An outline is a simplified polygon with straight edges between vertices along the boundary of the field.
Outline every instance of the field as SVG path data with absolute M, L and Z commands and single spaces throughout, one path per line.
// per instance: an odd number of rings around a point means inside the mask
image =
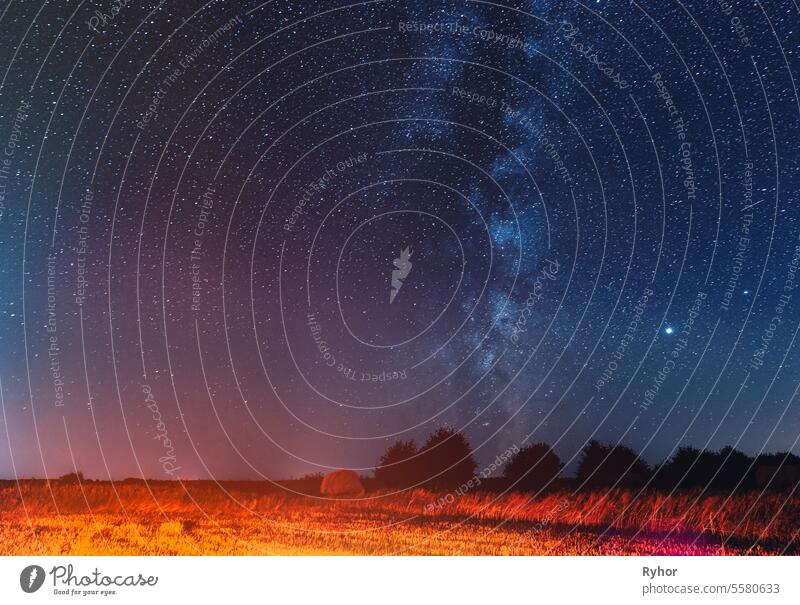
M 800 502 L 781 493 L 742 493 L 732 497 L 684 492 L 670 497 L 654 491 L 638 495 L 622 489 L 603 494 L 562 491 L 531 500 L 529 494 L 476 492 L 461 495 L 436 493 L 419 490 L 395 494 L 372 492 L 360 500 L 331 500 L 287 491 L 304 489 L 301 484 L 286 481 L 281 488 L 263 483 L 161 482 L 110 483 L 102 482 L 66 483 L 30 480 L 0 482 L 0 555 L 265 555 L 269 554 L 422 555 L 796 554 Z

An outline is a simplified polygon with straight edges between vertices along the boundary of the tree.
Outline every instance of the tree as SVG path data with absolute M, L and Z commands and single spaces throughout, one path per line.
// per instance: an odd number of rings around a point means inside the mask
M 725 491 L 736 489 L 751 489 L 755 482 L 752 471 L 753 459 L 729 446 L 717 452 L 697 449 L 689 446 L 682 446 L 661 467 L 656 477 L 659 487 L 670 489 L 705 489 Z
M 680 446 L 672 456 L 660 466 L 656 475 L 657 486 L 667 489 L 687 489 L 704 486 L 707 478 L 705 470 L 711 463 L 707 452 L 702 452 L 696 448 L 689 446 Z
M 727 445 L 714 455 L 716 459 L 715 469 L 709 473 L 710 488 L 714 490 L 729 491 L 737 489 L 747 489 L 751 487 L 747 482 L 749 472 L 753 464 L 753 458 Z
M 576 476 L 579 486 L 585 489 L 607 488 L 613 486 L 626 488 L 639 487 L 645 483 L 650 473 L 648 465 L 640 459 L 634 451 L 624 445 L 604 445 L 592 439 L 583 449 Z
M 786 491 L 800 490 L 800 456 L 787 452 L 770 454 L 761 454 L 756 457 L 751 471 L 749 484 L 760 490 L 765 489 Z
M 531 491 L 539 491 L 552 482 L 561 472 L 563 465 L 550 446 L 544 443 L 537 443 L 521 448 L 506 464 L 503 472 L 505 478 L 511 482 L 516 489 Z
M 408 488 L 413 486 L 422 478 L 418 468 L 418 463 L 415 459 L 418 453 L 418 449 L 414 441 L 396 441 L 382 454 L 375 471 L 375 482 L 378 487 L 393 488 Z
M 475 475 L 477 464 L 473 458 L 471 448 L 465 437 L 460 433 L 449 427 L 443 427 L 432 433 L 421 449 L 417 459 L 422 476 L 426 486 L 435 489 L 450 489 L 455 488 L 471 480 Z
M 73 472 L 60 476 L 58 479 L 59 482 L 68 483 L 84 483 L 85 481 L 84 474 L 80 471 Z

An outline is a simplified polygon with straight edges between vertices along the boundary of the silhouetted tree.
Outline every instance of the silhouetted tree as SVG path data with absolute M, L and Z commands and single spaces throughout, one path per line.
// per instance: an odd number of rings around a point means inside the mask
M 59 482 L 68 483 L 83 483 L 86 481 L 83 473 L 79 471 L 77 472 L 73 472 L 60 476 L 58 479 Z
M 513 483 L 515 489 L 534 491 L 538 491 L 553 481 L 561 472 L 563 465 L 558 457 L 553 451 L 550 446 L 544 443 L 536 443 L 522 448 L 507 462 L 504 468 L 504 477 Z
M 751 482 L 757 489 L 784 490 L 800 489 L 800 457 L 791 453 L 776 453 L 774 454 L 761 454 L 755 458 L 754 467 L 751 471 Z
M 375 482 L 378 487 L 395 488 L 407 488 L 412 486 L 422 479 L 419 467 L 419 463 L 415 458 L 418 453 L 418 449 L 414 441 L 396 441 L 382 454 L 375 471 Z
M 727 491 L 747 489 L 754 487 L 749 481 L 749 472 L 754 460 L 746 454 L 727 446 L 713 455 L 714 464 L 715 468 L 708 469 L 710 489 Z
M 576 476 L 579 486 L 585 489 L 607 488 L 613 486 L 625 488 L 638 487 L 645 483 L 650 473 L 648 465 L 640 459 L 634 451 L 624 445 L 604 445 L 592 439 L 583 449 Z
M 458 487 L 462 484 L 467 482 L 475 476 L 477 465 L 472 455 L 471 447 L 463 435 L 451 428 L 443 427 L 432 433 L 421 449 L 417 461 L 422 474 L 425 487 L 436 489 L 449 489 Z
M 656 475 L 656 485 L 665 489 L 691 489 L 706 486 L 707 478 L 706 470 L 711 463 L 709 453 L 690 446 L 681 446 L 671 457 L 660 466 Z
M 717 452 L 702 450 L 688 446 L 681 446 L 671 458 L 661 465 L 656 476 L 656 485 L 666 489 L 706 489 L 718 491 L 725 491 L 751 489 L 756 485 L 752 470 L 753 459 L 729 446 Z
M 308 494 L 319 495 L 321 486 L 324 475 L 322 472 L 316 471 L 317 472 L 307 473 L 296 479 L 290 480 L 286 485 L 290 485 L 293 490 Z

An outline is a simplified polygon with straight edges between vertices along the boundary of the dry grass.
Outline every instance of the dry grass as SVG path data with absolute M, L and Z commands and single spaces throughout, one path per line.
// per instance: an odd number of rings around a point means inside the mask
M 370 494 L 363 500 L 329 500 L 294 494 L 260 484 L 225 484 L 227 494 L 210 482 L 132 484 L 86 483 L 82 485 L 29 481 L 0 483 L 0 555 L 114 554 L 118 555 L 379 554 L 495 555 L 500 554 L 776 554 L 798 550 L 794 543 L 800 516 L 800 502 L 780 494 L 743 493 L 727 499 L 723 496 L 706 495 L 695 502 L 697 494 L 683 493 L 670 498 L 654 491 L 635 497 L 633 492 L 618 490 L 608 494 L 562 492 L 529 501 L 529 495 L 476 492 L 444 499 L 444 495 L 418 490 L 397 494 Z

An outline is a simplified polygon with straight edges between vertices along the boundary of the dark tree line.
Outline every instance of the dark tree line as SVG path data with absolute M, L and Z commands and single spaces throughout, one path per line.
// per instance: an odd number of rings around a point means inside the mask
M 430 435 L 420 448 L 412 441 L 398 441 L 388 448 L 380 459 L 375 472 L 375 482 L 380 487 L 403 488 L 419 486 L 431 489 L 450 489 L 467 482 L 475 476 L 477 468 L 470 445 L 462 434 L 450 428 L 439 429 Z
M 733 491 L 770 489 L 787 490 L 800 485 L 800 457 L 790 453 L 764 454 L 752 457 L 730 447 L 715 451 L 701 450 L 687 446 L 680 447 L 669 459 L 651 468 L 632 448 L 619 444 L 603 444 L 592 439 L 582 449 L 574 479 L 561 478 L 564 464 L 548 444 L 537 443 L 518 449 L 503 466 L 502 488 L 536 492 L 549 488 L 562 487 L 568 482 L 571 487 L 583 490 L 597 490 L 615 487 L 631 489 L 648 486 L 664 490 L 706 489 L 713 491 Z M 453 489 L 470 481 L 475 475 L 478 467 L 469 444 L 462 434 L 450 428 L 441 428 L 430 435 L 424 444 L 418 446 L 412 441 L 397 441 L 388 448 L 379 460 L 374 481 L 377 487 L 403 489 L 416 486 L 434 490 Z

